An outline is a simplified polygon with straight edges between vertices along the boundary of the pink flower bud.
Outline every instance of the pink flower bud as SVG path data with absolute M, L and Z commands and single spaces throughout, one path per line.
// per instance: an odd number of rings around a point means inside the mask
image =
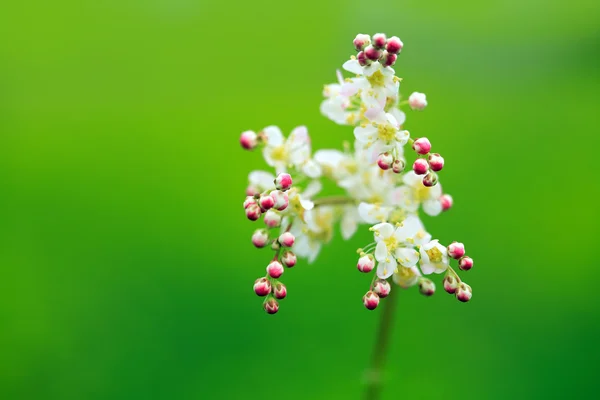
M 448 255 L 453 258 L 458 260 L 459 259 L 464 256 L 465 252 L 464 244 L 459 242 L 452 242 L 447 248 Z
M 254 149 L 257 145 L 258 138 L 256 133 L 252 131 L 246 131 L 241 134 L 240 141 L 241 146 L 245 149 L 250 150 Z
M 425 159 L 417 158 L 419 159 L 416 159 L 413 165 L 413 171 L 418 175 L 423 175 L 427 173 L 429 169 L 429 165 Z
M 370 45 L 366 47 L 364 51 L 366 58 L 372 61 L 377 61 L 381 56 L 382 52 L 374 47 L 374 46 Z
M 246 190 L 246 195 L 248 196 L 252 196 L 252 197 L 260 195 L 261 192 L 260 192 L 259 188 L 255 187 L 256 186 L 249 185 Z
M 459 285 L 459 281 L 456 279 L 457 278 L 449 273 L 445 276 L 445 277 L 443 281 L 445 291 L 450 294 L 454 294 L 457 290 Z
M 473 266 L 473 260 L 472 258 L 468 256 L 463 256 L 459 261 L 459 268 L 464 271 L 466 271 L 470 270 Z
M 403 172 L 406 166 L 405 161 L 401 159 L 397 159 L 393 162 L 392 167 L 393 172 L 398 174 Z
M 249 206 L 253 204 L 257 204 L 257 203 L 256 199 L 252 196 L 247 196 L 244 202 L 244 207 L 245 209 L 249 207 Z
M 268 195 L 262 195 L 259 200 L 259 204 L 262 209 L 264 210 L 268 210 L 272 208 L 275 204 L 275 200 L 272 196 Z
M 264 221 L 266 225 L 270 228 L 274 228 L 280 226 L 280 224 L 282 219 L 281 215 L 272 209 L 266 212 L 264 217 Z
M 463 282 L 461 282 L 458 287 L 457 291 L 456 292 L 456 297 L 459 301 L 464 302 L 469 302 L 472 297 L 472 290 L 470 286 Z
M 269 235 L 267 231 L 263 229 L 260 229 L 255 231 L 252 237 L 252 242 L 256 248 L 262 248 L 266 246 L 269 242 Z
M 295 254 L 293 252 L 289 251 L 285 251 L 282 256 L 282 261 L 283 265 L 289 268 L 291 268 L 295 266 L 297 262 L 297 258 Z
M 358 51 L 362 51 L 365 47 L 369 45 L 371 41 L 369 35 L 363 34 L 358 34 L 355 38 L 353 42 L 354 48 Z
M 417 152 L 419 154 L 424 155 L 428 153 L 431 149 L 431 144 L 429 140 L 425 137 L 421 137 L 423 138 L 416 139 L 412 146 L 413 150 Z
M 390 53 L 395 54 L 399 53 L 402 49 L 403 47 L 403 43 L 398 37 L 394 36 L 387 40 L 386 50 Z
M 274 296 L 278 299 L 284 299 L 287 295 L 287 290 L 285 285 L 279 282 L 277 283 L 276 283 L 273 289 Z
M 397 55 L 395 54 L 389 53 L 386 51 L 384 51 L 381 58 L 381 64 L 386 67 L 390 67 L 394 65 L 397 59 Z
M 271 291 L 271 285 L 270 280 L 264 277 L 256 280 L 254 284 L 254 290 L 257 295 L 263 297 L 263 296 L 267 296 Z
M 380 300 L 378 295 L 372 291 L 368 291 L 363 297 L 363 303 L 367 309 L 372 310 L 374 310 L 378 305 Z
M 272 297 L 270 297 L 263 303 L 263 307 L 265 311 L 269 314 L 274 314 L 278 312 L 279 308 L 279 303 Z
M 374 269 L 375 265 L 375 261 L 373 256 L 371 255 L 363 255 L 358 261 L 357 265 L 357 269 L 361 272 L 368 273 L 372 271 Z
M 374 284 L 373 286 L 373 290 L 380 298 L 384 298 L 388 296 L 390 294 L 391 288 L 391 287 L 388 281 L 383 279 L 377 279 Z
M 429 164 L 432 170 L 437 172 L 438 171 L 442 170 L 444 165 L 444 159 L 441 155 L 437 153 L 434 153 L 429 155 L 428 160 L 429 158 Z
M 452 207 L 453 203 L 453 199 L 450 195 L 446 194 L 445 194 L 440 197 L 440 201 L 442 206 L 442 210 L 445 211 L 449 210 Z
M 359 63 L 359 65 L 363 66 L 363 67 L 368 65 L 370 64 L 370 60 L 367 58 L 365 53 L 363 52 L 365 51 L 362 51 L 357 54 L 357 59 Z
M 409 102 L 410 107 L 414 110 L 418 110 L 420 111 L 424 109 L 427 105 L 426 95 L 422 93 L 416 92 L 415 92 L 410 95 L 408 100 Z
M 275 200 L 274 208 L 279 211 L 283 211 L 284 210 L 288 207 L 289 203 L 289 199 L 287 193 L 276 190 L 270 193 L 271 197 Z
M 293 234 L 289 232 L 286 232 L 280 235 L 278 240 L 280 244 L 284 247 L 288 247 L 289 248 L 293 246 L 295 241 L 295 238 Z
M 268 274 L 273 278 L 277 279 L 283 274 L 284 270 L 282 264 L 275 260 L 276 261 L 273 261 L 268 265 L 266 269 Z
M 389 153 L 385 152 L 380 154 L 379 155 L 377 159 L 377 163 L 379 167 L 383 170 L 387 170 L 391 168 L 394 161 L 394 160 L 393 156 Z
M 382 49 L 385 47 L 387 39 L 385 34 L 381 33 L 378 33 L 373 36 L 373 45 L 378 49 Z
M 262 213 L 260 206 L 257 204 L 250 204 L 246 209 L 246 215 L 249 220 L 254 221 L 258 220 L 261 217 Z
M 423 185 L 427 187 L 431 187 L 436 185 L 438 181 L 438 177 L 436 173 L 434 172 L 429 172 L 423 179 L 422 181 Z
M 435 292 L 435 285 L 431 280 L 424 278 L 423 278 L 419 280 L 419 289 L 420 293 L 426 296 L 432 296 Z
M 276 186 L 277 189 L 283 191 L 289 190 L 292 186 L 292 178 L 290 174 L 284 173 L 280 173 L 276 178 L 274 182 Z

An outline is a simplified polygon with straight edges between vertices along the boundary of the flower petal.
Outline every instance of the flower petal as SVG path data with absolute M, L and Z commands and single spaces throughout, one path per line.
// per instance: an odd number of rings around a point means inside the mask
M 375 257 L 378 262 L 383 262 L 388 256 L 388 252 L 385 243 L 380 241 L 377 245 L 375 252 Z
M 379 262 L 377 269 L 377 276 L 382 279 L 386 279 L 393 275 L 397 267 L 397 263 L 396 261 L 393 257 L 389 256 L 389 258 L 383 262 Z
M 279 146 L 283 144 L 284 140 L 282 133 L 279 127 L 275 126 L 269 126 L 263 129 L 263 131 L 267 137 L 267 142 L 269 146 Z

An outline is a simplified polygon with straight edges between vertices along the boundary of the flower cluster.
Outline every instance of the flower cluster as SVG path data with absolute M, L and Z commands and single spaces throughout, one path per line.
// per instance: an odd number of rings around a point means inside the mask
M 421 112 L 427 105 L 426 94 L 415 92 L 403 101 L 399 92 L 401 80 L 392 68 L 403 46 L 401 39 L 378 34 L 372 36 L 360 34 L 352 41 L 357 54 L 344 63 L 343 68 L 355 76 L 346 78 L 337 70 L 338 82 L 325 85 L 321 112 L 336 124 L 353 126 L 354 146 L 345 141 L 342 150 L 332 149 L 317 150 L 313 155 L 307 127 L 296 127 L 286 138 L 278 127 L 269 126 L 257 132 L 249 131 L 242 133 L 239 143 L 247 150 L 261 149 L 266 164 L 274 170 L 250 172 L 244 207 L 247 218 L 253 221 L 263 219 L 265 227 L 254 232 L 251 242 L 258 248 L 271 248 L 275 255 L 266 267 L 267 275 L 256 280 L 253 291 L 264 298 L 264 310 L 272 315 L 279 310 L 278 300 L 287 296 L 287 288 L 279 280 L 285 269 L 296 265 L 297 257 L 313 262 L 323 246 L 331 241 L 339 223 L 342 237 L 347 240 L 355 234 L 361 224 L 368 224 L 373 234 L 373 241 L 359 250 L 358 271 L 373 274 L 368 292 L 363 297 L 363 305 L 371 311 L 393 290 L 390 281 L 405 289 L 416 286 L 423 295 L 430 296 L 435 292 L 435 283 L 426 275 L 446 273 L 443 282 L 445 291 L 455 295 L 460 302 L 470 301 L 472 294 L 471 287 L 462 281 L 451 265 L 451 260 L 456 260 L 459 270 L 466 271 L 473 267 L 473 259 L 467 256 L 463 243 L 453 242 L 445 246 L 427 232 L 419 216 L 420 211 L 433 217 L 452 208 L 453 198 L 442 191 L 437 173 L 444 168 L 444 158 L 438 153 L 431 153 L 432 143 L 425 137 L 415 137 L 403 127 L 407 118 L 403 106 Z M 335 196 L 319 197 L 323 179 L 336 184 L 340 194 Z M 407 156 L 415 158 L 411 169 L 406 170 Z M 405 155 L 406 146 L 413 151 Z

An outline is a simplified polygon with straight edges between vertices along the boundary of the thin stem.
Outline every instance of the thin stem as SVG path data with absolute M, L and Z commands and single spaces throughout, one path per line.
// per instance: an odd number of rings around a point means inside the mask
M 354 204 L 355 202 L 356 201 L 351 198 L 343 196 L 330 196 L 332 197 L 327 197 L 319 199 L 314 200 L 314 206 L 331 205 L 341 205 Z
M 366 400 L 380 400 L 383 383 L 383 373 L 385 366 L 386 356 L 389 351 L 389 341 L 392 331 L 397 299 L 396 299 L 399 288 L 393 288 L 387 298 L 383 300 L 383 310 L 380 317 L 380 321 L 377 336 L 373 346 L 370 370 L 369 368 L 368 380 L 364 398 Z

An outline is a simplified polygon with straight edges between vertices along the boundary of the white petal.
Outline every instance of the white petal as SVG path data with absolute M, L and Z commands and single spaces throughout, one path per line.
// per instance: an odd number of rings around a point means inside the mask
M 345 213 L 343 217 L 342 216 L 341 227 L 342 237 L 346 240 L 350 239 L 356 232 L 358 226 L 355 213 L 356 213 L 356 210 L 352 210 Z
M 263 132 L 267 135 L 267 141 L 269 146 L 279 146 L 283 144 L 284 139 L 281 131 L 279 127 L 275 126 L 269 126 L 265 128 L 264 128 Z
M 322 172 L 320 165 L 315 162 L 314 160 L 308 160 L 304 165 L 302 168 L 304 174 L 313 179 L 318 178 L 321 176 Z
M 340 85 L 342 84 L 344 80 L 343 77 L 342 72 L 340 70 L 336 70 L 336 76 Z
M 366 76 L 370 76 L 381 69 L 381 65 L 379 62 L 375 62 L 370 65 L 363 68 L 363 74 Z
M 382 279 L 386 279 L 393 275 L 397 267 L 397 263 L 395 259 L 393 257 L 389 256 L 389 262 L 388 262 L 384 260 L 384 262 L 379 262 L 377 269 L 377 276 Z
M 318 150 L 314 155 L 313 159 L 319 164 L 329 166 L 334 168 L 338 166 L 346 157 L 342 151 L 336 150 L 325 149 L 323 150 Z
M 434 265 L 432 264 L 423 264 L 422 262 L 421 267 L 421 271 L 422 271 L 424 275 L 428 275 L 436 271 L 436 269 Z
M 413 171 L 411 170 L 405 174 L 403 178 L 403 182 L 407 185 L 411 186 L 415 186 L 417 183 L 422 184 L 422 177 L 418 175 Z
M 303 197 L 307 198 L 311 198 L 318 194 L 322 189 L 322 185 L 320 181 L 316 180 L 314 180 L 310 182 L 306 188 L 302 193 Z
M 425 213 L 431 216 L 436 216 L 440 214 L 442 210 L 442 205 L 440 200 L 428 200 L 423 203 L 423 209 Z
M 343 65 L 343 67 L 346 71 L 353 72 L 351 73 L 362 75 L 363 73 L 363 69 L 360 65 L 358 61 L 358 60 L 353 59 L 355 60 L 350 60 L 346 61 Z
M 417 251 L 413 249 L 405 248 L 398 248 L 395 253 L 395 256 L 401 266 L 406 267 L 413 267 L 417 263 L 419 259 L 419 255 Z
M 388 257 L 388 251 L 386 246 L 384 242 L 379 242 L 377 245 L 375 252 L 375 257 L 377 261 L 382 262 Z
M 275 176 L 269 172 L 263 171 L 252 171 L 249 175 L 249 181 L 251 185 L 258 186 L 263 190 L 267 190 L 271 188 L 274 188 L 274 184 Z
M 379 233 L 378 237 L 384 239 L 386 239 L 390 237 L 394 234 L 395 228 L 394 226 L 388 223 L 381 223 L 374 226 L 373 225 L 374 232 Z
M 311 201 L 307 199 L 304 199 L 301 195 L 300 199 L 300 203 L 302 207 L 306 210 L 312 210 L 314 207 L 314 203 Z
M 366 127 L 357 126 L 354 130 L 355 139 L 364 143 L 370 142 L 374 141 L 375 137 L 375 133 L 377 132 L 377 128 L 374 127 L 370 125 Z
M 391 209 L 386 207 L 382 207 L 375 205 L 367 203 L 361 203 L 358 208 L 359 214 L 362 220 L 366 223 L 372 224 L 386 220 L 389 213 Z
M 404 124 L 406 120 L 406 116 L 405 113 L 400 110 L 396 108 L 393 108 L 390 112 L 392 113 L 400 126 Z

